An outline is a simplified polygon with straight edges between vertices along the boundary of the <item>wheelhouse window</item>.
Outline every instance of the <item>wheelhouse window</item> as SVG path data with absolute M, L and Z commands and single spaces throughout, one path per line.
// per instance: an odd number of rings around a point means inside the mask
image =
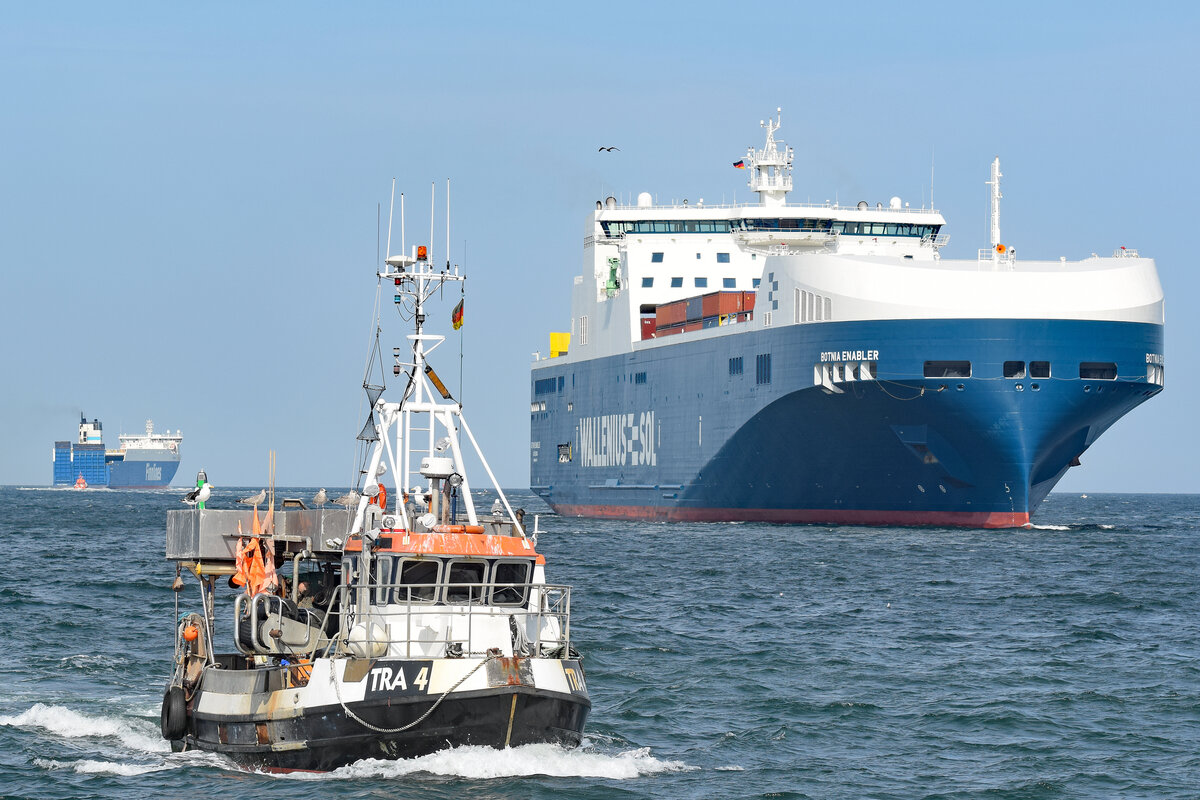
M 924 361 L 924 378 L 971 378 L 971 361 Z
M 1003 374 L 1005 378 L 1012 379 L 1022 379 L 1026 377 L 1025 361 L 1005 361 L 1003 367 Z
M 501 560 L 495 564 L 491 600 L 491 605 L 523 605 L 526 599 L 532 563 L 526 560 L 516 561 L 505 561 Z
M 1115 380 L 1117 377 L 1117 365 L 1112 362 L 1081 362 L 1079 370 L 1079 376 L 1082 379 L 1095 380 Z
M 1049 361 L 1031 361 L 1029 364 L 1030 377 L 1036 379 L 1047 379 L 1051 377 L 1051 366 Z
M 433 603 L 436 598 L 436 586 L 440 578 L 441 561 L 437 559 L 417 559 L 407 558 L 401 560 L 396 588 L 393 593 L 394 602 L 402 603 L 411 602 Z
M 445 602 L 449 604 L 482 604 L 486 599 L 486 593 L 482 586 L 485 582 L 487 563 L 481 560 L 459 560 L 449 561 L 445 591 Z

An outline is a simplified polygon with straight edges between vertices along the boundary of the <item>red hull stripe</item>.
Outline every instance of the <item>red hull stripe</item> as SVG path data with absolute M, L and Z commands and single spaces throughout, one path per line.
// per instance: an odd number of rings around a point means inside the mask
M 640 506 L 610 506 L 557 504 L 553 507 L 559 515 L 634 520 L 711 522 L 747 521 L 781 523 L 845 524 L 883 526 L 915 526 L 919 525 L 987 528 L 1014 528 L 1029 524 L 1030 518 L 1028 512 L 963 512 L 886 510 L 691 508 Z

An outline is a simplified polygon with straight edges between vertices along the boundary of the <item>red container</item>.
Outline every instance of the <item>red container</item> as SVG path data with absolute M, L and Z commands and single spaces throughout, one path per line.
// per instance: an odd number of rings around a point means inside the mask
M 661 328 L 681 323 L 685 321 L 686 317 L 686 301 L 676 301 L 676 302 L 660 305 L 656 309 L 656 327 Z
M 722 293 L 718 292 L 702 295 L 702 309 L 701 314 L 702 318 L 707 318 L 716 316 L 719 312 L 720 304 L 720 298 Z
M 651 317 L 645 317 L 640 320 L 641 326 L 641 337 L 643 340 L 647 339 L 654 338 L 656 331 L 656 319 Z
M 721 315 L 735 314 L 744 310 L 744 294 L 741 292 L 721 292 L 719 296 L 719 305 L 718 309 L 715 313 Z
M 674 325 L 676 326 L 663 327 L 656 329 L 656 338 L 660 338 L 666 336 L 681 333 L 683 329 L 681 325 Z
M 686 323 L 683 327 L 683 332 L 689 332 L 701 330 L 703 327 L 703 321 L 694 321 Z
M 755 307 L 755 302 L 756 292 L 746 292 L 742 294 L 744 297 L 743 310 L 752 312 Z

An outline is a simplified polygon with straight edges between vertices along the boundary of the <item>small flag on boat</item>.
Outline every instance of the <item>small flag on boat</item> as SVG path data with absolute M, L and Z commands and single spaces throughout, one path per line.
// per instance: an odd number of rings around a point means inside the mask
M 739 160 L 733 163 L 733 167 L 740 169 L 746 169 L 745 165 L 744 160 Z
M 459 330 L 463 325 L 464 301 L 460 300 L 453 310 L 452 315 L 452 324 L 454 330 Z

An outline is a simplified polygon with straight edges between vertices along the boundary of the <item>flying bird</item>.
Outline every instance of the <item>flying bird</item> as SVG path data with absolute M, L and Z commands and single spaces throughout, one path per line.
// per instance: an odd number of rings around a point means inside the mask
M 325 489 L 321 488 L 315 495 L 313 498 L 313 504 L 319 508 L 326 504 L 329 500 L 328 496 Z
M 620 147 L 612 146 L 604 147 L 606 146 L 602 146 L 598 148 L 598 152 L 602 151 L 609 152 L 616 151 L 620 151 Z
M 351 491 L 337 498 L 333 502 L 334 504 L 347 507 L 347 508 L 358 503 L 360 496 L 356 491 L 352 490 Z
M 266 498 L 266 492 L 264 488 L 257 493 L 257 494 L 243 498 L 237 501 L 239 504 L 252 505 L 256 506 L 263 503 Z
M 199 503 L 204 503 L 210 498 L 212 486 L 206 481 L 202 486 L 187 493 L 181 501 L 194 507 Z

